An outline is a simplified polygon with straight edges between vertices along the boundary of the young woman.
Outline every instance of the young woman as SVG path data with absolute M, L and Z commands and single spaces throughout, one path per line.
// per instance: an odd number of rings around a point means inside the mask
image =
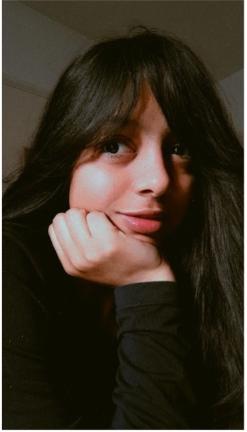
M 174 429 L 207 428 L 242 428 L 242 149 L 205 68 L 186 45 L 172 37 L 144 29 L 126 37 L 105 41 L 96 45 L 72 63 L 62 76 L 50 100 L 22 171 L 6 192 L 4 199 L 3 373 L 4 379 L 3 406 L 3 428 L 53 429 L 58 428 Z

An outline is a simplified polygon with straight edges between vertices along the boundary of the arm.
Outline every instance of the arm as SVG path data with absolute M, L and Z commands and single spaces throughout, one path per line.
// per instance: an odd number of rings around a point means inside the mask
M 193 411 L 195 411 L 195 399 L 188 374 L 188 359 L 190 352 L 190 343 L 183 330 L 183 322 L 176 284 L 172 282 L 154 282 L 150 283 L 140 284 L 118 287 L 115 291 L 116 313 L 118 325 L 118 349 L 119 365 L 116 386 L 113 396 L 116 409 L 112 424 L 113 429 L 186 429 L 192 427 Z
M 179 305 L 174 275 L 169 265 L 159 254 L 155 245 L 142 242 L 116 229 L 101 212 L 84 213 L 77 209 L 71 209 L 67 212 L 56 216 L 49 230 L 51 240 L 65 271 L 71 275 L 117 287 L 115 292 L 119 330 L 119 370 L 114 399 L 117 408 L 112 424 L 113 428 L 153 427 L 182 428 L 191 426 L 192 411 L 195 405 L 195 401 L 186 364 L 190 347 L 180 332 L 183 325 L 181 310 Z

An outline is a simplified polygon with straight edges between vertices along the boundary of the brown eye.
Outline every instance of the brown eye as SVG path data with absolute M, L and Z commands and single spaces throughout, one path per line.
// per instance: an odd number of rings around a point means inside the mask
M 129 141 L 128 141 L 123 137 L 113 137 L 108 140 L 104 141 L 100 146 L 100 152 L 105 155 L 112 158 L 122 158 L 134 153 L 136 151 L 135 150 Z
M 119 150 L 121 145 L 125 145 L 116 141 L 111 141 L 106 143 L 105 143 L 103 147 L 103 152 L 108 153 L 117 154 Z
M 171 154 L 177 155 L 179 156 L 188 158 L 190 157 L 190 153 L 188 147 L 179 143 L 177 143 L 172 145 L 171 144 L 170 153 Z
M 179 144 L 175 144 L 172 149 L 172 154 L 176 154 L 179 155 L 183 154 L 183 150 L 181 145 Z

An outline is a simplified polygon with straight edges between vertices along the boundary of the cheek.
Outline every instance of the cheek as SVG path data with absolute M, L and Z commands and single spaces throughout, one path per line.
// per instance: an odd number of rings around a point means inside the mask
M 190 203 L 193 195 L 194 185 L 194 178 L 192 175 L 188 174 L 184 174 L 180 179 L 179 183 L 178 184 L 179 193 L 181 204 L 181 206 L 187 207 Z
M 71 182 L 69 196 L 69 201 L 70 207 L 84 208 L 87 210 L 106 210 L 111 204 L 114 199 L 115 195 L 114 181 L 111 174 L 94 166 L 85 164 L 78 167 L 74 172 Z
M 188 174 L 184 174 L 178 179 L 175 185 L 172 196 L 171 215 L 170 213 L 171 221 L 173 227 L 177 227 L 183 220 L 191 203 L 193 195 L 194 185 L 194 180 L 193 176 Z

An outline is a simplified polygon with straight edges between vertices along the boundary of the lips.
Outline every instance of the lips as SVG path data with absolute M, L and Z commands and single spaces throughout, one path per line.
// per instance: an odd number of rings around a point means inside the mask
M 162 221 L 164 217 L 164 213 L 157 211 L 144 211 L 140 212 L 131 212 L 125 213 L 119 212 L 121 220 L 127 229 L 133 232 L 133 231 L 137 233 L 144 234 L 151 234 L 156 232 L 160 230 L 162 226 Z

